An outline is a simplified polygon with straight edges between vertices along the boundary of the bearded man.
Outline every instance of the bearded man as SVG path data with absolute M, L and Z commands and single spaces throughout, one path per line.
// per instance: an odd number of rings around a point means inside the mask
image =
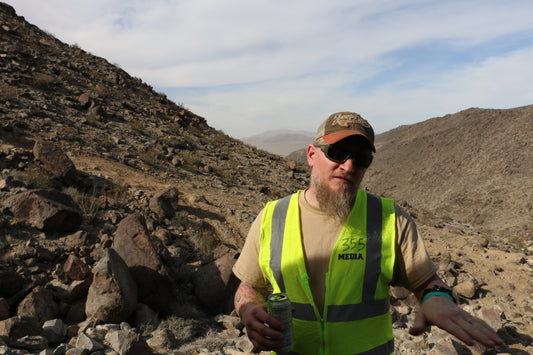
M 449 332 L 470 346 L 476 341 L 490 348 L 502 344 L 501 339 L 485 322 L 472 316 L 457 306 L 451 290 L 436 274 L 437 268 L 429 257 L 413 221 L 408 214 L 390 199 L 374 195 L 359 188 L 375 152 L 373 128 L 359 115 L 352 112 L 339 112 L 328 117 L 319 128 L 314 141 L 307 149 L 307 161 L 312 170 L 310 187 L 278 200 L 267 203 L 252 225 L 240 256 L 232 271 L 242 281 L 235 295 L 235 308 L 255 349 L 273 351 L 284 348 L 284 323 L 267 313 L 265 299 L 270 292 L 287 294 L 292 303 L 293 311 L 292 327 L 293 345 L 287 352 L 293 354 L 393 354 L 394 344 L 389 299 L 389 286 L 402 286 L 414 292 L 422 304 L 409 333 L 416 335 L 423 333 L 427 325 L 435 325 Z

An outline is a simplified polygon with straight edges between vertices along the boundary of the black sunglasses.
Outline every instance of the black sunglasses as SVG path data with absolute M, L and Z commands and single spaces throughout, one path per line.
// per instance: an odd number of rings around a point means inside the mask
M 341 164 L 345 162 L 351 158 L 356 166 L 363 168 L 368 168 L 371 164 L 373 159 L 373 155 L 371 154 L 359 152 L 351 152 L 338 145 L 332 144 L 326 144 L 324 145 L 316 145 L 325 155 L 328 159 L 334 162 Z

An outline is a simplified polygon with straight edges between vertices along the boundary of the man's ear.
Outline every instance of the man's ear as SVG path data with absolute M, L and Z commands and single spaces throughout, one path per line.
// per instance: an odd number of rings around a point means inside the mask
M 313 168 L 315 159 L 317 158 L 317 149 L 319 149 L 312 144 L 309 144 L 307 150 L 307 157 L 308 165 L 312 168 Z

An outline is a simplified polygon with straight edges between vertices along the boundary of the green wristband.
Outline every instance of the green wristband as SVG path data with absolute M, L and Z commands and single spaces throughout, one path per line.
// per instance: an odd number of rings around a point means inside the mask
M 422 305 L 427 299 L 428 298 L 432 296 L 442 296 L 446 297 L 455 303 L 455 301 L 452 296 L 447 293 L 443 292 L 428 292 L 423 298 L 421 302 Z

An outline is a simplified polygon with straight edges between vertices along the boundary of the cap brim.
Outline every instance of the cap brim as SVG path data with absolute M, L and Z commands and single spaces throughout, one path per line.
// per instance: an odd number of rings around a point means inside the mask
M 345 131 L 340 131 L 332 133 L 322 136 L 323 139 L 329 144 L 333 144 L 345 138 L 352 136 L 361 136 L 365 138 L 371 147 L 374 153 L 375 152 L 376 152 L 374 145 L 371 143 L 365 135 L 357 131 L 351 130 L 343 130 Z

